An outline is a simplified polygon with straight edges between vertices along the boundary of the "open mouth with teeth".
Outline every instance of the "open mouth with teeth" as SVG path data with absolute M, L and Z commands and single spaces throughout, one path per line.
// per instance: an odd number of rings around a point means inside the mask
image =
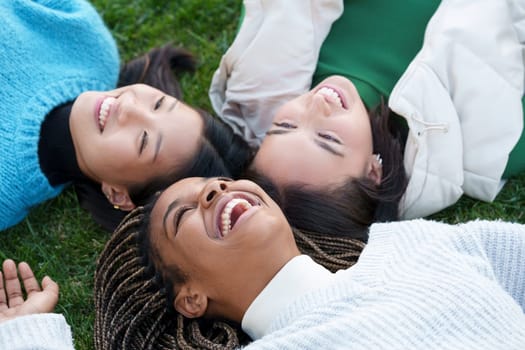
M 330 101 L 337 104 L 338 105 L 342 108 L 347 109 L 346 101 L 345 100 L 341 93 L 332 87 L 324 86 L 317 91 L 317 93 L 322 95 L 326 97 Z
M 106 97 L 102 103 L 100 107 L 99 113 L 98 116 L 98 122 L 101 133 L 104 130 L 107 120 L 109 116 L 109 112 L 111 107 L 116 100 L 114 97 Z
M 241 216 L 247 211 L 254 206 L 258 205 L 258 203 L 252 203 L 244 198 L 234 198 L 227 202 L 218 218 L 219 223 L 218 223 L 220 235 L 222 238 L 229 234 Z

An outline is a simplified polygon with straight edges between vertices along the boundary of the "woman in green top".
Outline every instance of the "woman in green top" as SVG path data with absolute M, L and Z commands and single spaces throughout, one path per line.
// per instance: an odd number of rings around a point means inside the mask
M 292 12 L 283 15 L 278 36 L 268 34 L 272 27 L 264 24 L 278 17 L 269 0 L 261 8 L 245 2 L 247 14 L 235 42 L 225 56 L 215 79 L 227 68 L 223 105 L 214 104 L 216 111 L 238 130 L 247 135 L 246 128 L 258 137 L 261 144 L 252 167 L 259 179 L 261 174 L 285 193 L 292 187 L 321 193 L 328 196 L 345 195 L 359 207 L 367 207 L 365 215 L 357 209 L 356 221 L 367 224 L 375 220 L 391 220 L 399 218 L 398 205 L 401 199 L 401 217 L 408 218 L 428 215 L 454 203 L 464 193 L 483 200 L 492 200 L 501 187 L 500 180 L 524 170 L 523 141 L 518 142 L 522 128 L 523 63 L 517 23 L 522 13 L 514 4 L 485 0 L 473 4 L 463 0 L 394 3 L 383 1 L 346 1 L 341 18 L 334 22 L 320 50 L 310 92 L 302 95 L 288 85 L 304 73 L 301 59 L 308 53 L 292 51 L 300 37 L 290 35 L 294 28 L 285 28 Z M 367 139 L 361 168 L 348 168 L 343 157 L 327 149 L 348 146 L 337 133 L 342 131 L 333 118 L 321 117 L 348 114 L 344 123 L 356 126 L 350 119 L 355 111 L 370 113 L 370 124 L 347 135 L 349 140 Z M 315 44 L 323 34 L 314 30 L 304 34 L 304 42 Z M 317 23 L 324 12 L 312 10 L 310 21 Z M 249 25 L 256 28 L 252 40 L 246 40 Z M 288 63 L 284 58 L 278 66 L 274 56 L 289 54 Z M 379 114 L 372 110 L 387 99 L 389 108 L 379 108 Z M 326 155 L 318 157 L 310 151 L 316 147 Z M 295 226 L 305 217 L 299 214 L 297 222 L 287 217 Z M 272 103 L 277 107 L 273 110 L 259 106 Z M 269 38 L 266 46 L 260 43 L 265 34 Z M 342 75 L 346 82 L 338 78 L 324 79 L 334 75 Z M 294 94 L 299 97 L 281 107 Z M 357 149 L 350 149 L 350 157 L 355 157 Z M 239 78 L 251 79 L 243 86 Z M 256 103 L 242 95 L 243 89 Z M 325 119 L 336 124 L 326 126 Z M 214 90 L 219 84 L 212 85 L 212 102 Z M 240 68 L 250 73 L 243 76 Z M 278 40 L 289 40 L 284 45 Z
M 316 85 L 331 75 L 341 75 L 352 81 L 368 110 L 374 108 L 381 102 L 381 98 L 388 99 L 393 88 L 421 47 L 426 26 L 441 1 L 428 1 L 406 0 L 401 7 L 399 3 L 379 0 L 361 1 L 344 0 L 344 13 L 332 26 L 330 32 L 322 45 L 312 85 Z M 508 178 L 525 171 L 525 136 L 523 132 L 519 141 L 511 153 L 502 178 Z M 522 105 L 525 106 L 525 98 L 522 98 Z M 371 9 L 373 9 L 373 18 L 371 18 Z

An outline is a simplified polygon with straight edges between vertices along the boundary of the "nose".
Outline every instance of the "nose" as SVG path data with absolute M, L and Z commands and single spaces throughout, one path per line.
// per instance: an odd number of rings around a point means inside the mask
M 223 193 L 227 191 L 228 187 L 227 181 L 220 178 L 218 178 L 209 181 L 205 186 L 202 191 L 200 197 L 200 205 L 204 208 L 209 208 L 216 199 Z
M 137 121 L 144 121 L 147 117 L 147 112 L 141 105 L 133 94 L 129 94 L 126 96 L 121 96 L 119 103 L 117 114 L 117 119 L 119 124 L 123 125 L 130 122 Z
M 307 113 L 310 118 L 317 117 L 321 116 L 326 117 L 330 116 L 331 112 L 330 104 L 322 94 L 317 93 L 312 95 Z

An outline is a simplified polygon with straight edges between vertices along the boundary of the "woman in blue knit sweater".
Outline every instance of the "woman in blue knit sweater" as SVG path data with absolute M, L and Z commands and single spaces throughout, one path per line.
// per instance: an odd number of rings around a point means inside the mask
M 193 345 L 210 348 L 233 347 L 231 328 L 222 335 L 217 328 L 207 334 L 208 344 L 195 332 L 206 323 L 190 324 L 184 334 L 178 325 L 197 318 L 227 319 L 237 322 L 253 341 L 246 349 L 522 349 L 525 344 L 525 266 L 522 262 L 525 251 L 525 225 L 509 223 L 478 221 L 460 225 L 451 225 L 421 220 L 372 225 L 368 243 L 354 266 L 333 273 L 299 251 L 291 229 L 280 209 L 260 187 L 247 180 L 187 178 L 169 187 L 158 199 L 151 212 L 138 211 L 128 218 L 108 243 L 97 268 L 95 288 L 97 314 L 95 344 L 98 349 L 189 348 Z M 0 325 L 0 345 L 9 344 L 11 348 L 72 349 L 71 336 L 62 316 L 45 314 L 17 318 Z M 15 297 L 14 306 L 10 312 L 0 292 L 0 318 L 9 319 L 14 315 L 51 311 L 56 300 L 57 286 L 46 277 L 42 292 L 25 264 L 20 265 L 20 276 L 30 282 L 30 294 L 26 303 L 16 296 L 16 271 L 12 261 L 4 263 L 8 295 Z M 37 310 L 27 312 L 31 305 Z
M 59 194 L 67 183 L 74 183 L 82 205 L 94 212 L 97 220 L 110 230 L 124 217 L 121 211 L 128 211 L 147 198 L 150 194 L 183 176 L 203 174 L 214 175 L 229 174 L 233 176 L 249 153 L 244 147 L 244 142 L 234 136 L 229 129 L 204 112 L 190 107 L 180 101 L 181 94 L 171 68 L 182 70 L 193 68 L 193 60 L 187 52 L 171 47 L 156 49 L 124 66 L 119 78 L 120 63 L 115 42 L 96 10 L 86 0 L 44 1 L 1 1 L 2 24 L 0 28 L 0 144 L 0 231 L 20 222 L 32 207 Z M 227 152 L 236 153 L 237 158 L 228 156 Z M 131 85 L 138 82 L 149 84 Z

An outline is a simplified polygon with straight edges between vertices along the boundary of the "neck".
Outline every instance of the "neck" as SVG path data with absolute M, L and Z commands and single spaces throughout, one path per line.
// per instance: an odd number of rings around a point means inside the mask
M 253 339 L 259 339 L 269 332 L 271 324 L 280 312 L 300 296 L 312 290 L 320 288 L 331 282 L 333 274 L 322 266 L 316 263 L 309 257 L 305 255 L 299 255 L 290 260 L 275 276 L 253 301 L 244 314 L 242 321 L 242 329 Z
M 81 171 L 78 165 L 72 138 L 69 126 L 69 120 L 71 109 L 73 103 L 71 102 L 55 108 L 47 115 L 41 127 L 40 138 L 38 148 L 38 152 L 41 169 L 48 179 L 51 185 L 55 186 L 61 184 L 74 181 L 85 180 L 86 178 Z

